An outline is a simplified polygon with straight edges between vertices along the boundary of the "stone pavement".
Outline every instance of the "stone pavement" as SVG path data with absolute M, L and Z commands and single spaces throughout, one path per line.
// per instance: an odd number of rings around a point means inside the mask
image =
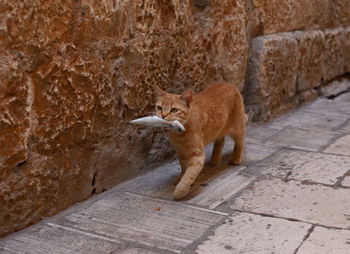
M 0 240 L 0 253 L 125 253 L 131 254 L 142 253 L 239 253 L 314 254 L 330 253 L 345 254 L 350 253 L 350 92 L 332 99 L 320 98 L 308 105 L 266 124 L 249 126 L 246 138 L 246 147 L 243 164 L 235 167 L 222 163 L 217 169 L 206 166 L 192 188 L 186 200 L 176 202 L 172 200 L 173 178 L 179 173 L 178 162 L 168 164 L 121 184 L 114 188 L 66 210 L 31 227 Z M 225 154 L 229 154 L 233 144 L 228 140 L 225 147 Z

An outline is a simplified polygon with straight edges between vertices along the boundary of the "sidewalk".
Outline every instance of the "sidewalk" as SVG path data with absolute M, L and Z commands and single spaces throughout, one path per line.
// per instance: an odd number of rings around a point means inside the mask
M 195 183 L 186 200 L 179 202 L 172 201 L 173 179 L 179 172 L 178 162 L 170 163 L 131 180 L 64 211 L 35 225 L 0 240 L 0 253 L 94 253 L 126 253 L 130 254 L 143 253 L 192 253 L 311 254 L 333 253 L 342 254 L 350 253 L 350 92 L 329 100 L 321 97 L 312 103 L 264 125 L 250 125 L 247 129 L 245 154 L 242 165 L 234 167 L 224 163 L 216 168 L 206 166 Z M 227 155 L 231 151 L 233 143 L 227 139 L 224 151 Z M 207 158 L 211 150 L 208 146 Z

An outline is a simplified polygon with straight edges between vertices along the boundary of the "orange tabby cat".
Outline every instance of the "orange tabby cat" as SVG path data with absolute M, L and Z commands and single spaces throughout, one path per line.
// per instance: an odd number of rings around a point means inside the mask
M 193 95 L 191 90 L 186 91 L 181 95 L 166 93 L 158 87 L 154 85 L 154 90 L 156 97 L 156 115 L 168 121 L 178 120 L 185 127 L 186 131 L 182 133 L 171 130 L 167 131 L 171 143 L 175 149 L 179 159 L 181 167 L 181 173 L 176 180 L 178 183 L 174 191 L 173 196 L 175 200 L 179 200 L 185 196 L 203 167 L 205 158 L 204 147 L 211 142 L 215 141 L 211 159 L 212 164 L 217 165 L 221 159 L 221 152 L 224 145 L 225 135 L 229 135 L 234 140 L 235 144 L 230 163 L 237 165 L 241 163 L 242 153 L 244 142 L 246 118 L 242 96 L 236 86 L 225 82 L 221 82 L 212 85 L 197 95 Z

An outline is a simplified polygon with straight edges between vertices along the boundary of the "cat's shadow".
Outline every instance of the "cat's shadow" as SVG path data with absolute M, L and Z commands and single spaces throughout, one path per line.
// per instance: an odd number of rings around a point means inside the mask
M 222 175 L 223 175 L 229 171 L 233 171 L 237 170 L 242 166 L 236 165 L 228 164 L 231 153 L 224 153 L 220 164 L 215 166 L 215 165 L 210 164 L 210 160 L 206 162 L 202 170 L 195 181 L 191 186 L 190 192 L 183 198 L 184 201 L 188 201 L 195 197 L 206 190 L 209 185 L 213 184 L 214 180 L 216 180 Z

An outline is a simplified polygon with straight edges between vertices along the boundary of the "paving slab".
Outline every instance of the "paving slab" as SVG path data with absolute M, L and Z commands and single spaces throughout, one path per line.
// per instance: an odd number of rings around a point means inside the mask
M 342 182 L 341 185 L 345 187 L 349 187 L 350 189 L 350 176 L 346 176 Z
M 342 115 L 338 114 L 337 115 L 331 114 L 327 114 L 323 112 L 318 112 L 298 110 L 287 115 L 279 118 L 273 121 L 270 125 L 270 127 L 277 128 L 283 128 L 289 126 L 317 130 L 331 130 L 345 123 L 347 119 L 346 115 Z
M 348 80 L 335 80 L 329 84 L 320 88 L 320 92 L 322 96 L 327 97 L 335 97 L 336 100 L 341 94 L 345 93 L 350 90 L 350 81 Z
M 345 102 L 350 102 L 350 92 L 349 92 L 342 94 L 336 97 L 335 99 L 336 101 Z
M 350 121 L 349 121 L 343 126 L 342 127 L 340 130 L 346 133 L 350 133 Z
M 340 100 L 331 100 L 323 98 L 318 98 L 320 99 L 317 99 L 313 102 L 303 107 L 303 111 L 304 110 L 315 112 L 319 112 L 327 114 L 343 116 L 348 118 L 350 114 L 350 101 Z
M 265 124 L 255 124 L 251 123 L 247 125 L 245 140 L 252 143 L 262 143 L 264 142 L 280 131 L 280 130 L 279 126 L 271 127 L 269 125 Z
M 179 252 L 195 241 L 204 234 L 207 230 L 221 221 L 228 214 L 209 210 L 175 202 L 171 202 L 152 198 L 130 193 L 122 193 L 114 191 L 107 196 L 89 206 L 67 215 L 50 224 L 84 232 L 90 232 L 110 239 L 142 245 L 170 251 Z
M 246 141 L 245 144 L 242 161 L 243 164 L 246 164 L 259 161 L 264 159 L 276 152 L 278 149 L 275 147 L 270 146 L 257 143 L 251 143 L 248 141 Z
M 229 198 L 245 188 L 257 178 L 243 171 L 247 168 L 243 166 L 234 166 L 224 163 L 216 167 L 205 166 L 204 168 L 194 183 L 189 193 L 182 202 L 214 209 Z M 129 191 L 140 194 L 168 200 L 172 200 L 172 197 L 175 186 L 173 182 L 176 175 L 179 174 L 179 170 L 174 169 L 175 162 L 168 171 L 167 168 L 162 168 L 148 173 L 139 177 L 126 182 L 116 187 L 120 191 Z
M 126 249 L 122 251 L 114 252 L 111 254 L 160 254 L 157 252 L 152 251 L 139 248 L 128 248 L 130 249 Z
M 276 147 L 269 146 L 260 142 L 256 142 L 256 140 L 249 139 L 248 135 L 245 139 L 245 144 L 242 157 L 242 164 L 246 164 L 262 160 L 274 153 L 277 149 Z M 222 163 L 227 163 L 229 160 L 232 153 L 234 147 L 234 143 L 232 139 L 228 137 L 226 137 L 225 141 L 225 145 L 222 152 L 223 156 L 222 161 Z M 208 163 L 211 157 L 213 144 L 211 144 L 206 147 L 206 155 L 207 161 Z
M 245 188 L 257 178 L 249 173 L 244 172 L 246 168 L 244 165 L 240 166 L 233 166 L 225 163 L 232 152 L 233 142 L 227 139 L 224 151 L 223 159 L 221 164 L 215 167 L 211 166 L 207 164 L 202 171 L 192 186 L 189 194 L 185 197 L 184 202 L 209 208 L 214 209 L 232 196 L 238 193 Z M 172 200 L 175 186 L 174 181 L 175 177 L 180 173 L 180 167 L 177 161 L 166 165 L 123 183 L 116 187 L 119 191 L 126 191 L 168 200 Z M 266 158 L 275 152 L 276 148 L 270 147 L 260 144 L 246 143 L 246 149 L 243 155 L 243 164 L 250 163 Z M 207 158 L 211 156 L 211 146 L 207 147 Z
M 290 150 L 281 150 L 276 153 L 268 160 L 259 163 L 254 166 L 261 173 L 283 178 L 293 179 L 333 185 L 337 183 L 338 179 L 344 176 L 350 169 L 350 157 L 319 153 Z
M 347 135 L 342 137 L 337 140 L 323 151 L 326 153 L 338 154 L 341 155 L 350 156 L 350 135 Z
M 289 126 L 283 129 L 270 139 L 265 142 L 268 144 L 274 146 L 286 147 L 293 148 L 310 151 L 318 151 L 329 143 L 333 139 L 338 135 L 338 133 L 324 130 L 318 130 L 306 129 Z
M 202 254 L 208 253 L 209 254 L 218 253 L 222 254 L 237 253 L 252 253 L 256 254 L 277 253 L 288 253 L 292 254 L 302 242 L 312 225 L 306 223 L 294 222 L 283 219 L 267 217 L 246 213 L 234 213 L 219 227 L 215 231 L 208 239 L 198 246 L 196 252 Z
M 315 227 L 313 231 L 309 237 L 302 245 L 296 254 L 308 254 L 312 253 L 323 254 L 345 254 L 349 253 L 350 249 L 350 231 L 344 230 L 340 230 L 330 229 L 319 227 Z
M 0 242 L 0 253 L 13 253 L 44 254 L 50 253 L 55 254 L 67 254 L 86 253 L 97 254 L 110 253 L 117 250 L 121 250 L 123 245 L 118 239 L 114 239 L 76 230 L 67 229 L 59 226 L 44 225 L 40 227 L 34 227 L 22 234 L 16 234 L 11 237 Z
M 232 169 L 227 170 L 222 174 L 215 178 L 208 181 L 203 180 L 199 179 L 202 183 L 208 182 L 205 187 L 199 188 L 188 195 L 188 203 L 195 205 L 206 207 L 210 209 L 214 209 L 221 204 L 230 198 L 244 189 L 256 179 L 256 176 L 245 174 L 244 173 L 245 168 L 244 167 L 234 171 L 233 167 L 228 167 Z
M 231 209 L 268 215 L 318 224 L 331 227 L 350 229 L 350 189 L 341 188 L 335 189 L 327 186 L 310 184 L 306 181 L 302 182 L 293 180 L 286 182 L 279 179 L 265 179 L 255 183 L 238 197 L 234 201 Z

